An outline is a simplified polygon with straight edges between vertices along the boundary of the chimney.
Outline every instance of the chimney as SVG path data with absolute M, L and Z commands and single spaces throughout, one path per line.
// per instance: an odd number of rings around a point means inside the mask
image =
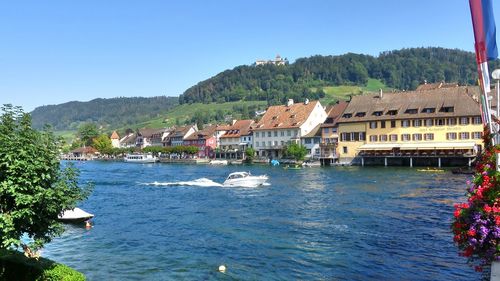
M 383 96 L 383 91 L 380 87 L 379 92 L 379 98 L 381 99 Z
M 287 104 L 287 106 L 290 106 L 294 104 L 294 100 L 292 99 L 288 99 Z
M 309 99 L 306 98 L 304 102 L 305 106 L 306 105 L 309 103 Z
M 231 126 L 232 125 L 234 125 L 237 121 L 238 120 L 234 119 L 233 118 Z

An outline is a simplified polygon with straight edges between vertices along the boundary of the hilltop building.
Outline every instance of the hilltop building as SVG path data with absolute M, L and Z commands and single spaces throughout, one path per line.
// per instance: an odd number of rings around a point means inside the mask
M 295 103 L 291 98 L 286 105 L 270 106 L 259 122 L 253 127 L 253 146 L 256 151 L 258 157 L 277 158 L 282 158 L 282 151 L 289 142 L 300 143 L 300 138 L 308 134 L 319 124 L 323 123 L 327 116 L 325 111 L 319 101 L 314 101 L 310 102 L 307 100 L 303 103 Z
M 379 94 L 354 96 L 338 120 L 338 133 L 340 137 L 337 151 L 341 162 L 351 162 L 363 165 L 367 163 L 391 165 L 427 165 L 440 166 L 444 164 L 470 164 L 472 159 L 481 148 L 482 142 L 481 135 L 483 130 L 477 98 L 479 93 L 477 87 L 439 87 L 434 89 L 394 93 L 383 93 L 381 90 Z
M 284 65 L 288 64 L 288 60 L 286 58 L 284 59 L 278 54 L 274 60 L 256 60 L 255 63 L 256 66 L 269 64 L 278 65 Z

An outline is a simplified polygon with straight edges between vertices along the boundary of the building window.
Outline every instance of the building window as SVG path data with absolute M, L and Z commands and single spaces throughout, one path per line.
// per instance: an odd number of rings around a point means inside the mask
M 457 138 L 457 133 L 453 132 L 449 133 L 446 134 L 446 139 L 449 140 L 456 140 Z
M 444 126 L 445 124 L 445 119 L 439 118 L 441 119 L 436 119 L 436 126 Z
M 425 122 L 425 126 L 428 127 L 434 126 L 433 125 L 433 119 L 426 119 Z
M 257 140 L 256 145 L 256 147 L 259 147 L 259 142 Z
M 281 141 L 281 146 L 284 146 L 285 145 L 285 141 Z
M 390 110 L 385 114 L 390 115 L 397 115 L 397 110 Z
M 390 136 L 390 140 L 391 142 L 395 142 L 398 141 L 398 135 L 396 134 L 391 134 Z
M 387 135 L 380 135 L 379 138 L 381 142 L 386 142 L 387 140 Z
M 343 118 L 351 118 L 352 116 L 352 114 L 346 113 L 347 114 L 343 114 Z
M 469 132 L 460 132 L 459 136 L 461 140 L 468 139 L 470 138 Z
M 341 133 L 340 136 L 340 140 L 343 141 L 347 141 L 346 138 L 346 133 Z
M 377 142 L 378 136 L 376 135 L 370 135 L 370 142 Z
M 350 134 L 350 138 L 352 141 L 356 141 L 356 137 L 355 139 L 356 135 L 354 132 L 351 132 Z
M 287 130 L 287 136 L 291 136 L 291 131 L 289 130 Z
M 298 130 L 296 131 L 297 130 L 292 131 L 294 132 L 294 136 L 297 136 L 298 134 Z
M 268 141 L 268 146 L 271 147 L 272 146 L 272 142 L 270 141 Z
M 449 126 L 453 126 L 457 124 L 456 118 L 448 118 L 447 121 L 447 125 Z
M 424 134 L 424 140 L 426 141 L 430 141 L 434 140 L 434 134 L 432 133 L 428 133 Z
M 367 114 L 364 112 L 357 112 L 355 116 L 356 117 L 363 117 Z
M 413 120 L 413 127 L 420 127 L 422 122 L 420 119 L 417 119 Z
M 418 133 L 414 134 L 412 136 L 413 141 L 421 141 L 422 139 L 422 134 Z
M 424 108 L 422 111 L 422 113 L 433 113 L 435 112 L 435 108 Z
M 380 124 L 381 124 L 381 128 L 386 128 L 386 121 L 381 121 Z
M 377 122 L 375 121 L 373 121 L 369 123 L 369 128 L 372 129 L 376 129 L 377 127 Z
M 359 132 L 359 141 L 365 141 L 366 139 L 366 137 L 365 132 Z
M 406 128 L 410 126 L 410 124 L 409 120 L 402 120 L 401 123 L 401 127 Z
M 448 107 L 443 106 L 440 110 L 440 112 L 454 112 L 454 107 L 452 106 L 446 106 Z
M 472 134 L 472 138 L 475 139 L 481 139 L 481 137 L 482 133 L 480 132 L 473 132 Z
M 304 141 L 305 144 L 311 144 L 311 139 L 309 138 L 305 138 Z
M 323 134 L 328 134 L 329 132 L 329 128 L 324 128 L 323 130 Z
M 391 128 L 395 128 L 396 126 L 396 121 L 395 120 L 391 120 Z
M 460 125 L 468 125 L 469 123 L 469 118 L 467 117 L 461 117 L 460 120 Z
M 401 135 L 402 137 L 402 141 L 410 141 L 410 134 L 403 134 Z
M 348 152 L 347 146 L 343 146 L 343 153 L 345 154 L 349 153 Z
M 372 113 L 374 116 L 380 116 L 384 113 L 381 111 L 376 111 Z
M 277 137 L 278 135 L 278 131 L 274 131 L 274 137 Z
M 258 132 L 256 132 L 256 138 L 259 138 L 260 137 L 260 133 Z
M 285 132 L 284 131 L 280 131 L 280 136 L 283 136 L 281 137 L 285 136 Z
M 321 149 L 317 148 L 315 150 L 315 155 L 319 155 L 320 154 L 320 150 Z
M 271 131 L 268 131 L 267 134 L 268 137 L 271 137 L 272 135 Z
M 472 123 L 478 125 L 478 124 L 482 124 L 482 122 L 481 117 L 475 116 L 477 117 L 473 117 Z

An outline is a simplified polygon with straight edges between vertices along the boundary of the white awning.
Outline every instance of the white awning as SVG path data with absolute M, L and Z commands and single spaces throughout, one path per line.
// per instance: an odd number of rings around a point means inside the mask
M 359 147 L 357 150 L 391 150 L 394 148 L 398 148 L 402 145 L 401 144 L 395 143 L 368 143 L 370 144 L 365 144 Z
M 401 144 L 400 149 L 403 150 L 422 150 L 427 149 L 425 150 L 436 149 L 473 149 L 476 144 L 473 142 L 431 142 L 429 143 L 424 142 L 420 143 L 405 143 Z

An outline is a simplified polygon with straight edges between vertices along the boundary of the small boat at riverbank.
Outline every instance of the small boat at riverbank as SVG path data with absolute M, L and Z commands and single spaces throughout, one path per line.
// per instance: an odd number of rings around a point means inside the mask
M 230 186 L 235 187 L 233 186 L 246 187 L 255 187 L 263 185 L 268 179 L 269 178 L 265 175 L 254 176 L 247 172 L 236 172 L 229 174 L 229 175 L 225 181 L 224 180 L 223 186 Z
M 127 154 L 124 159 L 124 162 L 133 163 L 154 163 L 158 161 L 158 158 L 150 154 Z
M 445 172 L 445 170 L 441 169 L 431 168 L 428 168 L 424 169 L 417 169 L 417 171 L 422 172 Z
M 211 160 L 209 163 L 209 164 L 214 165 L 228 165 L 228 160 Z
M 86 221 L 94 217 L 94 215 L 87 212 L 79 208 L 75 208 L 70 210 L 65 210 L 63 213 L 58 216 L 58 220 L 64 223 L 81 223 Z

